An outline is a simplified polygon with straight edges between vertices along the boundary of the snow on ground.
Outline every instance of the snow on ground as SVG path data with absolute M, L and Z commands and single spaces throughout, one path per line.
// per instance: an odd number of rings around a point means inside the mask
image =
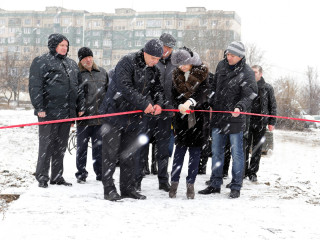
M 297 132 L 275 131 L 275 148 L 271 155 L 262 157 L 257 184 L 245 179 L 239 199 L 228 199 L 229 189 L 224 188 L 231 178 L 225 180 L 221 194 L 205 196 L 197 194 L 195 200 L 187 200 L 185 194 L 186 190 L 185 183 L 187 159 L 184 166 L 176 199 L 168 199 L 168 193 L 158 190 L 157 176 L 149 175 L 142 181 L 142 193 L 148 197 L 145 201 L 126 199 L 119 202 L 104 201 L 102 183 L 95 180 L 90 153 L 88 163 L 89 178 L 86 184 L 77 184 L 74 176 L 75 170 L 75 150 L 66 154 L 64 178 L 73 183 L 72 187 L 50 185 L 47 189 L 39 189 L 32 174 L 35 170 L 38 146 L 37 127 L 26 127 L 24 128 L 6 129 L 0 130 L 0 194 L 9 193 L 21 194 L 20 198 L 10 204 L 8 209 L 0 214 L 0 235 L 1 239 L 124 239 L 240 239 L 319 239 L 320 203 L 319 171 L 320 167 L 320 135 L 319 131 Z M 21 111 L 0 110 L 0 126 L 36 121 L 32 111 Z M 208 175 L 198 175 L 195 187 L 197 191 L 205 188 L 204 182 L 209 179 Z M 114 175 L 118 187 L 119 168 Z

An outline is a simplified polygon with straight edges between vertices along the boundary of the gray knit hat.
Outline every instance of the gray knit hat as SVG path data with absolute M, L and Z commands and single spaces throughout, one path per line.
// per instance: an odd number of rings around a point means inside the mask
M 170 34 L 166 33 L 164 33 L 160 36 L 159 40 L 160 38 L 160 41 L 162 41 L 164 46 L 166 46 L 172 48 L 174 47 L 176 43 L 176 39 Z
M 151 39 L 145 44 L 144 48 L 144 52 L 150 55 L 156 57 L 160 57 L 161 59 L 163 52 L 163 43 L 158 39 Z
M 234 42 L 230 43 L 226 50 L 226 53 L 229 53 L 237 56 L 241 58 L 243 58 L 245 55 L 245 48 L 243 43 L 239 41 L 232 41 Z
M 199 66 L 203 63 L 202 62 L 199 56 L 196 52 L 193 52 L 193 57 L 187 50 L 183 49 L 179 49 L 174 51 L 173 51 L 171 59 L 172 64 L 175 66 L 188 65 L 190 64 L 195 66 Z

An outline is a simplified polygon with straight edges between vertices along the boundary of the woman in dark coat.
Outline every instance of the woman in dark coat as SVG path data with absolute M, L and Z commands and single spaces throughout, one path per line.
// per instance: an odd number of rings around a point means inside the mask
M 179 108 L 180 112 L 175 114 L 174 121 L 174 129 L 176 136 L 175 145 L 176 145 L 171 175 L 171 187 L 169 193 L 169 198 L 175 198 L 186 151 L 189 150 L 189 154 L 188 175 L 186 179 L 187 183 L 187 199 L 194 199 L 194 184 L 198 170 L 199 161 L 200 161 L 201 148 L 207 139 L 209 134 L 209 113 L 201 112 L 195 112 L 191 113 L 187 110 L 193 109 L 198 110 L 208 110 L 209 106 L 207 101 L 209 89 L 207 80 L 208 72 L 208 68 L 202 63 L 198 54 L 185 47 L 173 52 L 172 59 L 173 65 L 177 66 L 173 73 L 173 91 L 172 89 L 173 104 L 175 108 Z

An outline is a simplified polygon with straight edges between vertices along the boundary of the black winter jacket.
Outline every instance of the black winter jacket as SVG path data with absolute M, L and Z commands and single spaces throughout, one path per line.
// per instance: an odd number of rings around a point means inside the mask
M 52 34 L 49 39 L 48 45 L 50 52 L 41 56 L 35 58 L 31 64 L 29 78 L 29 92 L 32 104 L 35 109 L 35 116 L 40 112 L 46 112 L 46 116 L 43 120 L 53 120 L 77 117 L 77 112 L 84 111 L 84 100 L 83 93 L 80 88 L 81 82 L 81 75 L 78 67 L 75 61 L 66 56 L 62 56 L 56 53 L 55 49 L 60 42 L 62 35 L 58 34 Z
M 209 90 L 208 79 L 208 68 L 204 65 L 199 66 L 193 66 L 186 82 L 184 72 L 177 68 L 173 71 L 173 85 L 172 94 L 174 107 L 178 108 L 179 104 L 185 103 L 189 98 L 193 98 L 197 103 L 194 109 L 197 110 L 209 110 L 208 99 Z M 190 147 L 201 147 L 207 142 L 209 134 L 209 113 L 201 112 L 193 112 L 197 123 L 192 127 L 190 129 L 188 124 L 190 115 L 186 114 L 184 115 L 179 112 L 175 114 L 173 123 L 174 127 L 175 135 L 175 143 L 179 145 Z
M 171 54 L 168 58 L 164 59 L 160 59 L 159 63 L 156 65 L 160 70 L 161 75 L 160 76 L 160 80 L 162 85 L 164 89 L 165 102 L 163 108 L 166 109 L 173 109 L 172 96 L 172 87 L 173 71 L 176 67 L 171 63 Z M 160 117 L 164 117 L 173 116 L 173 114 L 174 113 L 165 111 L 161 113 Z
M 270 84 L 266 83 L 263 77 L 261 77 L 261 79 L 257 82 L 258 88 L 258 96 L 253 100 L 252 107 L 252 113 L 256 113 L 268 115 L 276 115 L 277 113 L 277 106 L 273 88 Z M 251 119 L 251 123 L 266 125 L 275 125 L 276 123 L 276 118 L 266 117 L 260 117 L 252 116 Z
M 126 55 L 116 65 L 114 77 L 109 85 L 107 93 L 100 108 L 100 113 L 103 114 L 140 110 L 144 111 L 150 103 L 153 105 L 157 104 L 162 107 L 164 102 L 163 89 L 160 83 L 160 74 L 159 70 L 156 66 L 148 67 L 145 62 L 144 57 L 143 50 Z M 141 113 L 136 114 L 130 114 L 105 118 L 105 121 L 117 126 L 126 128 L 127 127 L 137 127 L 141 120 Z
M 91 72 L 82 66 L 80 61 L 78 65 L 81 72 L 82 78 L 82 88 L 84 93 L 85 101 L 85 112 L 83 116 L 90 116 L 99 115 L 99 108 L 102 102 L 107 91 L 109 79 L 105 69 L 98 67 L 94 62 L 93 64 Z M 103 121 L 99 118 L 94 118 L 96 119 L 91 119 L 87 120 L 77 121 L 77 124 L 82 126 L 91 125 L 89 126 L 96 125 L 101 125 Z
M 257 95 L 257 85 L 255 79 L 254 73 L 250 67 L 245 62 L 245 57 L 232 68 L 228 63 L 227 59 L 225 58 L 218 64 L 211 88 L 212 93 L 209 101 L 211 106 L 214 111 L 234 111 L 235 108 L 239 108 L 241 112 L 246 112 L 251 105 L 253 100 Z M 246 115 L 241 115 L 237 117 L 232 117 L 231 113 L 213 113 L 211 123 L 212 128 L 218 128 L 222 130 L 222 133 L 227 134 L 238 133 L 245 130 L 246 119 Z

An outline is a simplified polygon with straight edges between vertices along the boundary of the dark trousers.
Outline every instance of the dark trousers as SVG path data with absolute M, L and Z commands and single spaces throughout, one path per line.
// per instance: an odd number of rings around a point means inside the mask
M 66 150 L 68 143 L 69 134 L 71 123 L 60 123 L 43 125 L 39 125 L 39 149 L 37 165 L 36 170 L 36 177 L 37 181 L 42 181 L 49 182 L 49 175 L 50 161 L 51 163 L 51 181 L 60 181 L 63 177 L 63 160 Z M 45 121 L 43 119 L 39 118 L 39 122 Z
M 144 130 L 141 130 L 147 135 L 148 139 L 154 138 L 155 148 L 155 158 L 158 164 L 158 175 L 159 183 L 164 183 L 168 182 L 168 167 L 169 151 L 169 147 L 171 132 L 171 127 L 172 119 L 168 118 L 164 119 L 156 117 L 143 117 L 144 126 Z M 149 144 L 145 144 L 147 145 L 143 146 L 140 153 L 139 168 L 137 169 L 136 176 L 137 181 L 141 181 L 143 173 L 143 167 L 145 166 L 145 162 L 148 161 Z
M 188 171 L 188 175 L 186 178 L 187 183 L 194 184 L 196 177 L 198 173 L 198 168 L 200 159 L 201 151 L 201 147 L 189 147 L 189 155 Z M 188 147 L 176 145 L 174 156 L 172 169 L 171 174 L 171 181 L 174 182 L 179 182 L 180 176 L 184 161 L 185 154 L 188 149 Z
M 116 163 L 118 159 L 120 163 L 120 188 L 121 194 L 125 194 L 129 192 L 134 190 L 135 182 L 135 164 L 141 145 L 138 140 L 140 129 L 136 128 L 129 130 L 108 124 L 104 124 L 102 127 L 102 181 L 104 188 L 104 193 L 107 194 L 111 191 L 116 190 L 114 183 L 113 177 L 116 167 Z
M 247 176 L 256 175 L 259 169 L 260 160 L 264 141 L 262 141 L 266 131 L 266 126 L 258 124 L 252 123 L 250 125 L 248 137 L 248 144 L 246 150 L 246 155 L 245 168 L 246 174 Z M 250 146 L 252 149 L 251 159 L 249 163 L 249 154 Z
M 88 176 L 88 172 L 86 171 L 87 157 L 87 152 L 89 139 L 91 138 L 92 148 L 93 169 L 97 177 L 101 178 L 102 166 L 101 167 L 102 149 L 102 139 L 100 129 L 102 125 L 98 125 L 94 126 L 77 126 L 77 146 L 76 165 L 78 172 L 74 175 L 77 177 L 81 177 L 85 178 Z

